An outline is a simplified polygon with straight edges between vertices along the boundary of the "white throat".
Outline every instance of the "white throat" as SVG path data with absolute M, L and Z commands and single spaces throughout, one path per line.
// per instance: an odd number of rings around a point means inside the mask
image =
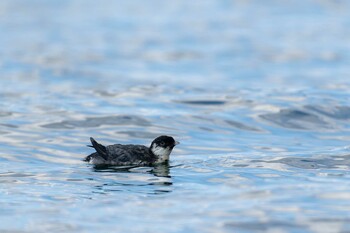
M 157 163 L 161 163 L 165 162 L 169 160 L 169 156 L 172 150 L 169 147 L 165 148 L 158 146 L 155 145 L 157 144 L 153 144 L 151 150 L 153 154 L 157 156 Z

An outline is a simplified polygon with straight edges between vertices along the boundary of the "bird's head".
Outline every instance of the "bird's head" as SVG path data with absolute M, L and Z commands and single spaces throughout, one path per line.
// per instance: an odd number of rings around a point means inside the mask
M 172 150 L 179 142 L 175 141 L 173 137 L 162 135 L 164 136 L 160 136 L 153 140 L 153 141 L 151 144 L 150 149 L 154 155 L 156 155 L 157 158 L 156 163 L 163 163 L 169 161 L 169 156 Z

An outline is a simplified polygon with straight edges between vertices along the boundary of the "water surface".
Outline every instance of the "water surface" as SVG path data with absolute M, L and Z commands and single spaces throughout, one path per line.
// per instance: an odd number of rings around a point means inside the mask
M 178 1 L 174 2 L 110 1 L 33 1 L 27 2 L 14 0 L 0 2 L 0 232 L 350 232 L 350 226 L 350 107 L 349 56 L 350 20 L 347 10 L 350 6 L 347 1 L 323 1 L 319 0 L 297 1 Z M 122 143 L 135 143 L 147 145 L 157 136 L 163 134 L 172 135 L 182 143 L 173 150 L 170 166 L 131 168 L 94 168 L 81 160 L 93 150 L 86 146 L 91 135 L 103 144 Z

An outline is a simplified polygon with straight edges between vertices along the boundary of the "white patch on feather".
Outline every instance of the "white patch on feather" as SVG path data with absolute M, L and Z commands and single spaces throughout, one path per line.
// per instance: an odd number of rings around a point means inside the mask
M 93 158 L 90 158 L 89 164 L 98 165 L 105 164 L 105 160 L 101 158 L 97 158 L 91 157 Z
M 169 160 L 169 156 L 172 150 L 168 147 L 165 148 L 160 146 L 156 146 L 156 144 L 154 144 L 151 149 L 154 155 L 155 154 L 158 158 L 156 162 L 158 163 L 162 163 L 165 162 Z

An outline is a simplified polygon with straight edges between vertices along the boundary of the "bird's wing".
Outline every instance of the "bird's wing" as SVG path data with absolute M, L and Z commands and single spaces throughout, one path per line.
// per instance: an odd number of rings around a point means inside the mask
M 121 162 L 121 163 L 125 162 L 136 163 L 141 162 L 146 160 L 147 161 L 151 159 L 150 157 L 148 148 L 144 146 L 128 145 L 115 144 L 113 145 L 107 146 L 107 151 L 109 158 L 117 162 Z

